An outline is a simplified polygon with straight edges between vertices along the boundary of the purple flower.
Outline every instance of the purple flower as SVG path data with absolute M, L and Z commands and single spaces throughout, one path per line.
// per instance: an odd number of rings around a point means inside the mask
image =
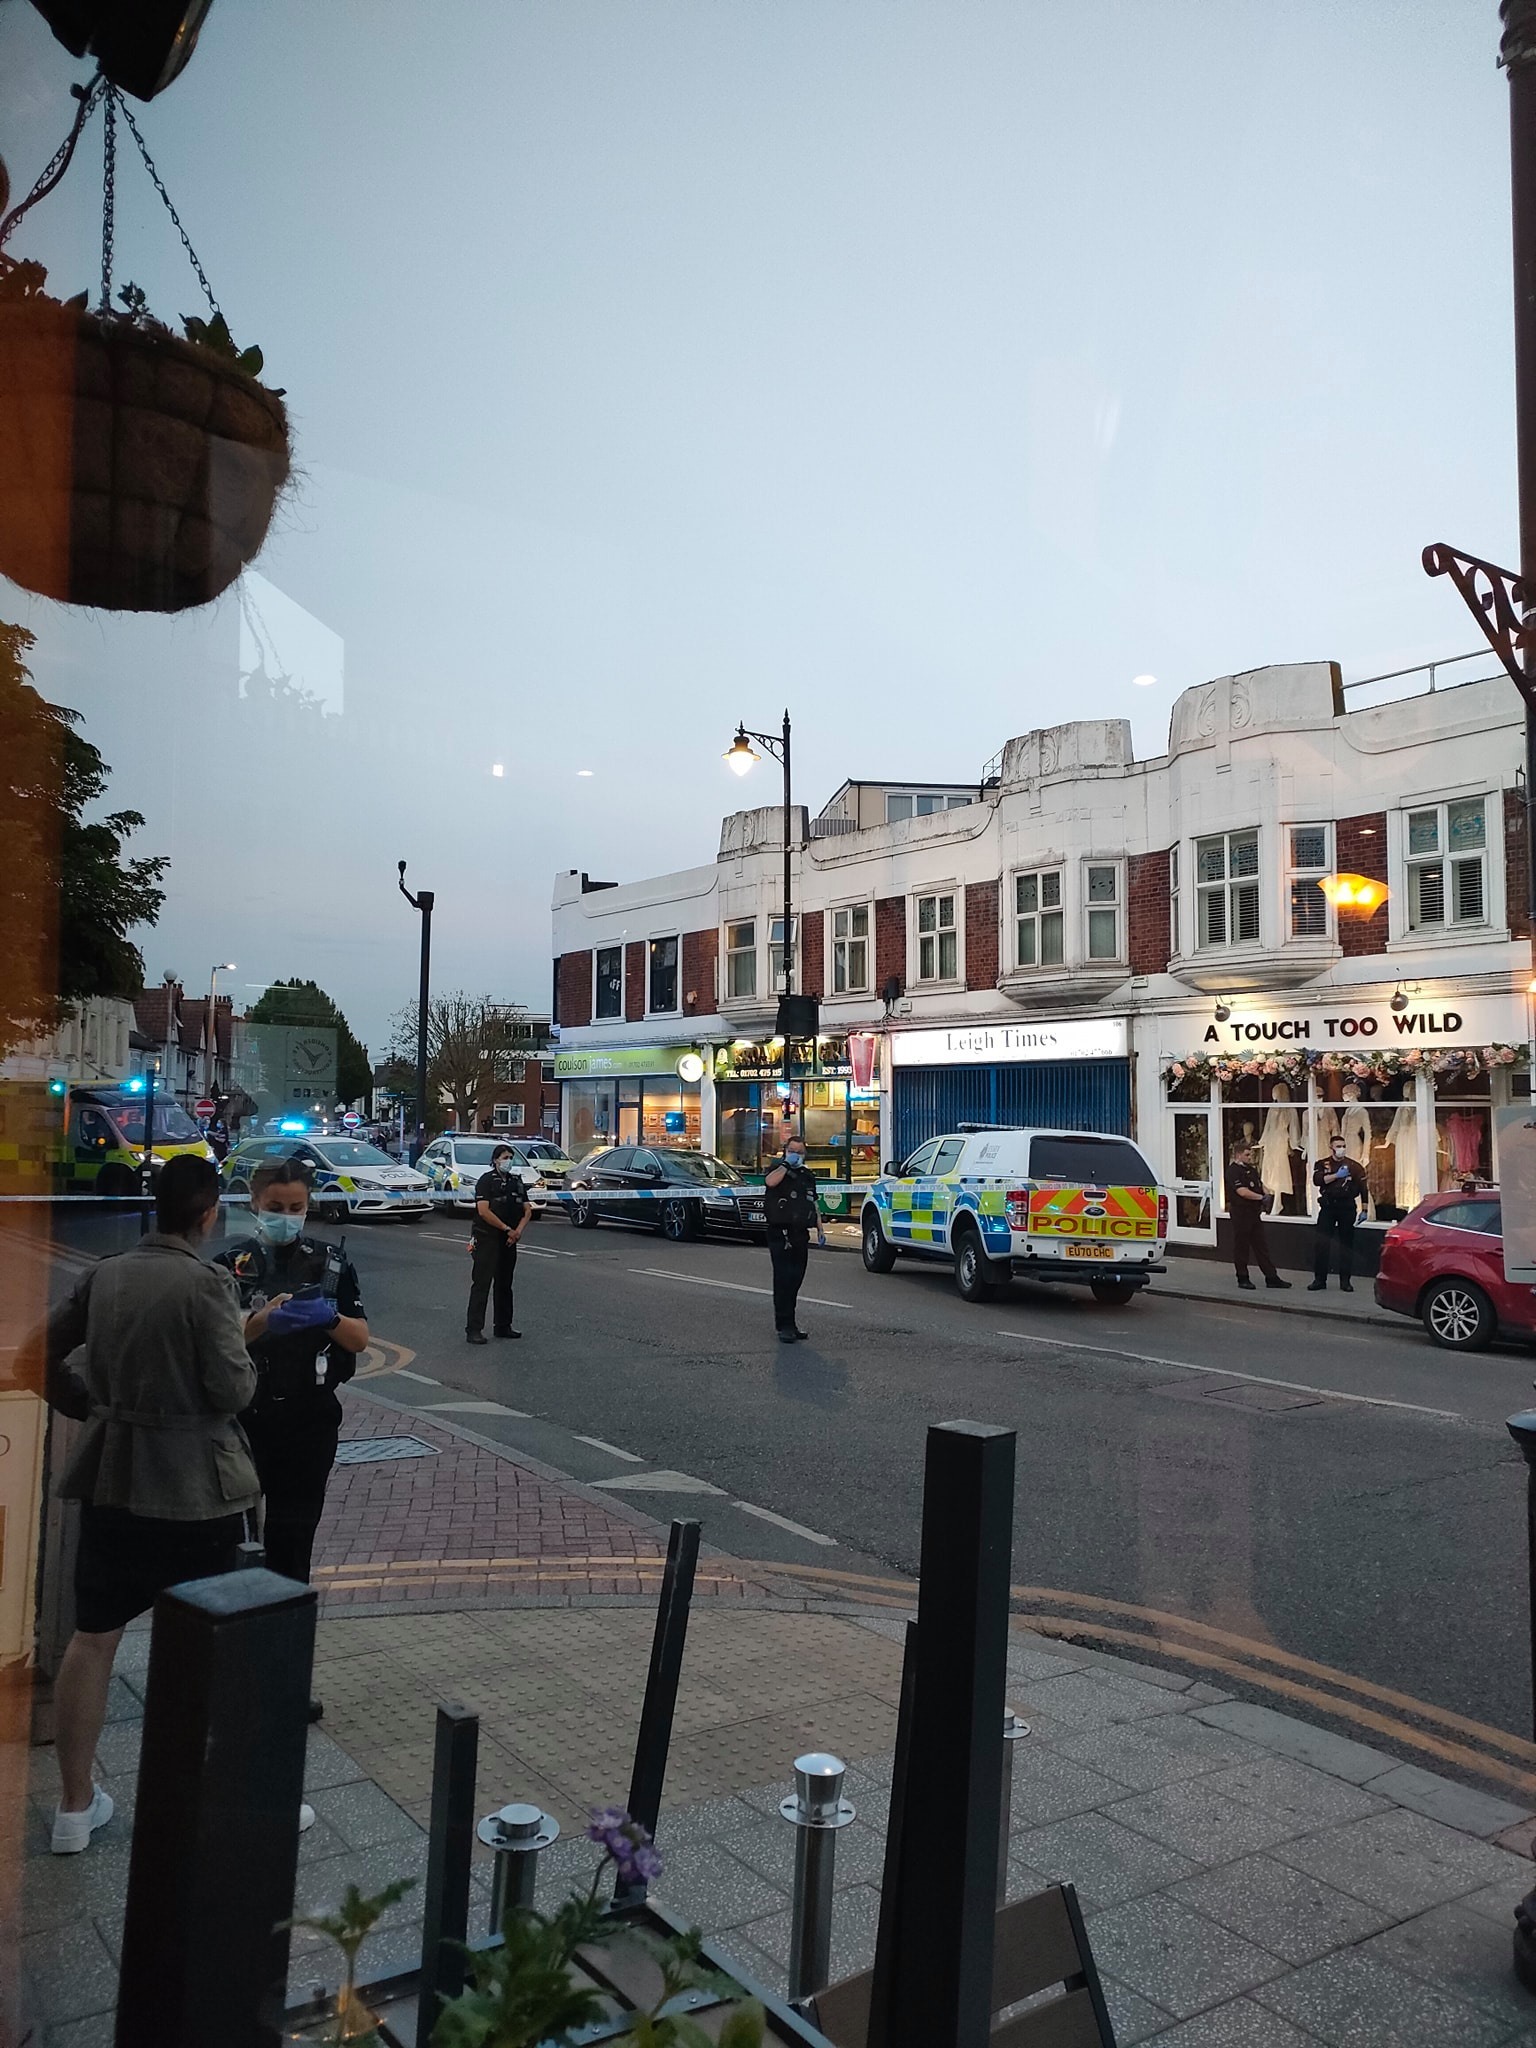
M 592 1809 L 591 1821 L 586 1831 L 588 1838 L 599 1844 L 615 1865 L 617 1885 L 622 1889 L 652 1881 L 661 1875 L 663 1865 L 647 1831 L 622 1808 Z

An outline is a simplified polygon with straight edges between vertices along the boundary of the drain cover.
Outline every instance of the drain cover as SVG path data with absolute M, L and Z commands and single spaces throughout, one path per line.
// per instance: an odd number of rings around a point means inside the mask
M 436 1448 L 413 1436 L 341 1441 L 337 1448 L 336 1462 L 342 1464 L 359 1464 L 438 1455 Z

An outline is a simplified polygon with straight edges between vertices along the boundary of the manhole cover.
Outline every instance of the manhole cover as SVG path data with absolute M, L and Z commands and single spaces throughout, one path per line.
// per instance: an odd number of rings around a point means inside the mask
M 338 1446 L 335 1462 L 343 1464 L 359 1464 L 438 1455 L 436 1448 L 413 1436 L 344 1440 Z

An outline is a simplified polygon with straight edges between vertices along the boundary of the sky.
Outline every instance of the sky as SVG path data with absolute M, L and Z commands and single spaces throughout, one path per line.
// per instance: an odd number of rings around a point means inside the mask
M 168 900 L 145 962 L 205 988 L 211 963 L 233 958 L 236 999 L 283 975 L 319 979 L 376 1051 L 416 984 L 416 921 L 396 891 L 396 860 L 435 895 L 434 980 L 547 1006 L 550 886 L 560 869 L 624 880 L 711 861 L 722 815 L 755 797 L 721 762 L 734 728 L 794 719 L 798 798 L 817 808 L 845 776 L 971 780 L 1010 736 L 1075 715 L 1131 718 L 1139 757 L 1163 751 L 1174 696 L 1206 678 L 1273 662 L 1333 658 L 1358 677 L 1469 650 L 1476 636 L 1453 591 L 1418 566 L 1431 539 L 1508 562 L 1516 553 L 1506 95 L 1494 0 L 1224 0 L 930 0 L 216 0 L 188 72 L 136 117 L 239 343 L 259 343 L 292 411 L 298 478 L 259 560 L 258 631 L 237 595 L 173 620 L 66 611 L 0 581 L 0 615 L 31 627 L 38 686 L 77 709 L 115 771 L 109 800 L 146 814 L 139 850 L 171 854 Z M 0 154 L 24 191 L 70 123 L 69 84 L 86 76 L 23 0 L 0 0 Z M 165 318 L 206 310 L 177 238 L 125 136 L 117 183 L 116 266 Z M 65 181 L 12 239 L 67 296 L 99 275 L 100 117 Z M 250 651 L 266 642 L 319 703 L 251 695 Z

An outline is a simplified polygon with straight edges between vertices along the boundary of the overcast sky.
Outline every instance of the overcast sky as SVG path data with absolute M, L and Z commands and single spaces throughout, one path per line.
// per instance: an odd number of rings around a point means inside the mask
M 341 742 L 311 754 L 286 726 L 233 751 L 199 710 L 238 695 L 239 608 L 159 622 L 60 612 L 0 582 L 0 613 L 36 630 L 39 684 L 78 709 L 117 771 L 111 796 L 148 814 L 142 848 L 173 854 L 170 899 L 146 958 L 198 985 L 215 959 L 240 961 L 234 984 L 313 974 L 377 1049 L 387 1013 L 414 993 L 414 922 L 394 891 L 394 860 L 437 893 L 440 979 L 546 1004 L 551 875 L 570 867 L 617 880 L 712 860 L 722 812 L 751 797 L 720 762 L 734 726 L 794 715 L 800 797 L 817 806 L 845 775 L 972 778 L 1009 736 L 1073 713 L 1132 718 L 1138 755 L 1162 751 L 1173 696 L 1207 677 L 1273 662 L 1332 657 L 1357 676 L 1468 649 L 1475 637 L 1452 590 L 1418 567 L 1432 538 L 1510 561 L 1515 550 L 1506 112 L 1495 0 L 1200 1 L 932 0 L 216 0 L 192 67 L 138 118 L 239 341 L 260 343 L 292 409 L 301 482 L 260 562 L 261 575 L 328 630 L 298 637 L 345 666 Z M 21 0 L 0 0 L 0 150 L 24 190 L 69 124 L 74 63 Z M 66 182 L 13 239 L 67 295 L 99 271 L 100 121 Z M 117 264 L 166 316 L 205 310 L 177 241 L 136 162 L 118 174 Z

